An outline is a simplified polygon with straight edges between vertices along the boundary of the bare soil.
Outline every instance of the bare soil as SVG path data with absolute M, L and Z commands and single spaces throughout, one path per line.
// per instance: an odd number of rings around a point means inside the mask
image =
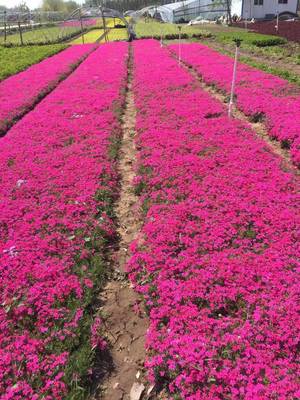
M 97 400 L 137 400 L 149 398 L 147 392 L 153 389 L 146 381 L 144 368 L 145 350 L 145 338 L 148 326 L 148 321 L 141 299 L 135 292 L 126 275 L 126 266 L 129 256 L 129 245 L 136 238 L 141 227 L 141 222 L 138 217 L 138 200 L 133 191 L 132 181 L 134 177 L 133 167 L 136 157 L 136 151 L 134 142 L 136 114 L 132 89 L 131 74 L 131 59 L 129 65 L 129 78 L 125 111 L 123 117 L 123 138 L 120 151 L 119 166 L 119 173 L 121 178 L 120 195 L 116 207 L 116 216 L 119 224 L 118 233 L 120 238 L 119 247 L 112 256 L 112 277 L 107 283 L 101 295 L 100 302 L 102 304 L 101 311 L 105 324 L 109 346 L 109 354 L 103 362 L 105 371 L 99 371 L 98 376 L 99 381 L 92 399 Z

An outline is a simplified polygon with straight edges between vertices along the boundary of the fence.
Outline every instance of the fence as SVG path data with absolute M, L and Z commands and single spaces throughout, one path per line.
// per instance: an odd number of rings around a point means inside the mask
M 0 45 L 15 45 L 38 44 L 59 43 L 80 34 L 82 30 L 86 30 L 90 28 L 92 24 L 89 20 L 83 21 L 82 27 L 80 21 L 67 21 L 69 24 L 65 21 L 67 17 L 64 13 L 56 12 L 26 12 L 4 12 L 0 13 Z

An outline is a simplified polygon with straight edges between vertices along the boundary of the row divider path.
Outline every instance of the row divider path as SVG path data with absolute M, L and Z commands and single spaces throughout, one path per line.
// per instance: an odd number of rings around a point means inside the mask
M 92 397 L 96 400 L 139 400 L 149 398 L 147 394 L 152 388 L 147 388 L 144 365 L 145 353 L 145 337 L 148 326 L 147 317 L 140 297 L 135 291 L 127 276 L 126 266 L 129 256 L 129 247 L 132 241 L 136 239 L 141 227 L 142 222 L 139 218 L 138 199 L 133 190 L 133 180 L 135 175 L 133 167 L 136 159 L 136 150 L 134 141 L 135 133 L 136 113 L 132 88 L 132 49 L 130 45 L 128 64 L 128 80 L 125 107 L 122 118 L 122 126 L 123 136 L 121 140 L 119 151 L 119 167 L 120 185 L 119 198 L 115 205 L 115 211 L 118 228 L 117 230 L 119 239 L 118 246 L 112 254 L 111 274 L 100 296 L 100 313 L 104 322 L 109 348 L 108 364 L 106 371 L 100 370 L 95 372 L 96 388 Z
M 251 117 L 249 117 L 237 108 L 234 102 L 232 112 L 233 110 L 233 118 L 248 123 L 253 131 L 269 145 L 273 152 L 275 154 L 282 158 L 282 168 L 286 171 L 292 172 L 297 175 L 299 175 L 299 171 L 297 167 L 293 164 L 291 159 L 290 152 L 286 149 L 281 147 L 280 142 L 276 140 L 272 140 L 269 135 L 266 127 L 264 123 L 260 122 L 255 122 L 251 121 Z M 227 106 L 228 104 L 228 96 L 222 93 L 222 91 L 209 84 L 205 83 L 202 77 L 193 65 L 181 60 L 181 66 L 189 72 L 196 80 L 202 89 L 210 94 L 214 98 L 218 100 Z M 166 46 L 165 46 L 173 57 L 177 59 L 177 55 L 173 50 Z

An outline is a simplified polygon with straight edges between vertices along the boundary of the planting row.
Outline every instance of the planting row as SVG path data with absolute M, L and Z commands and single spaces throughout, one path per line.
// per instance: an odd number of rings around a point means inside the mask
M 0 399 L 62 399 L 69 392 L 69 398 L 82 398 L 82 387 L 96 349 L 104 346 L 98 331 L 101 327 L 101 321 L 97 318 L 92 325 L 92 300 L 105 274 L 105 256 L 106 242 L 114 237 L 115 231 L 112 215 L 112 203 L 117 191 L 117 176 L 115 162 L 115 155 L 120 133 L 119 111 L 123 105 L 127 71 L 127 43 L 117 43 L 103 46 L 90 55 L 73 74 L 63 82 L 32 111 L 16 124 L 0 142 L 0 302 L 2 306 L 0 312 Z
M 248 400 L 282 399 L 291 400 L 300 397 L 299 338 L 299 277 L 297 235 L 299 224 L 299 199 L 295 177 L 281 169 L 280 158 L 272 154 L 270 148 L 252 132 L 247 124 L 227 118 L 224 106 L 201 89 L 193 78 L 155 41 L 134 42 L 134 87 L 137 110 L 137 135 L 138 165 L 135 189 L 140 195 L 142 209 L 145 213 L 145 223 L 139 238 L 132 246 L 132 257 L 128 266 L 131 278 L 137 290 L 144 295 L 150 318 L 150 325 L 147 339 L 149 376 L 160 386 L 167 385 L 171 399 L 202 400 L 215 399 Z
M 280 78 L 240 63 L 238 67 L 236 93 L 236 99 L 237 105 L 246 115 L 250 116 L 255 120 L 265 120 L 269 133 L 270 137 L 279 140 L 284 147 L 291 148 L 291 155 L 294 163 L 299 166 L 300 162 L 300 89 L 290 84 L 286 81 Z M 194 67 L 206 83 L 213 85 L 227 94 L 230 93 L 233 65 L 233 60 L 229 57 L 221 54 L 213 50 L 206 46 L 198 44 L 184 44 L 182 47 L 182 59 L 188 64 Z M 178 46 L 172 45 L 171 49 L 178 53 Z
M 0 136 L 4 134 L 13 123 L 32 108 L 38 100 L 44 97 L 48 93 L 86 57 L 94 49 L 94 45 L 74 46 L 67 49 L 30 67 L 26 70 L 5 80 L 0 83 Z
M 30 66 L 39 62 L 63 50 L 67 47 L 65 44 L 58 44 L 54 45 L 35 46 L 13 47 L 0 47 L 0 81 L 8 77 L 24 70 Z

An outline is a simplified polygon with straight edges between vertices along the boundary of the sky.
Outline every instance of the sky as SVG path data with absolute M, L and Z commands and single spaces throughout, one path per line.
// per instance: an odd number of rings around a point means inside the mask
M 18 5 L 19 3 L 20 5 L 20 0 L 0 0 L 0 5 L 3 5 L 9 7 L 13 7 Z M 26 2 L 29 7 L 31 8 L 35 8 L 40 6 L 42 2 L 42 0 L 27 0 Z
M 22 1 L 18 0 L 0 0 L 0 5 L 3 5 L 9 7 L 13 7 L 18 5 Z M 38 7 L 41 5 L 42 1 L 43 0 L 26 0 L 26 4 L 27 4 L 29 8 L 33 9 Z M 77 0 L 75 0 L 79 3 L 81 3 L 81 1 Z

